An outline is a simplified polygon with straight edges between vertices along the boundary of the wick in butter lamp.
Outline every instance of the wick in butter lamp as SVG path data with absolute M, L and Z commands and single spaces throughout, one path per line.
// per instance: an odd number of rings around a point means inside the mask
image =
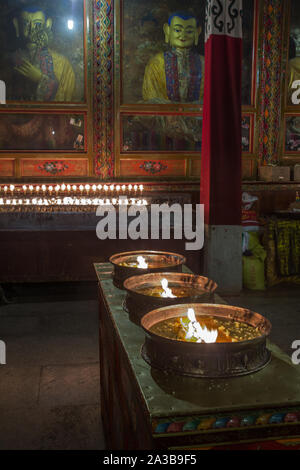
M 151 310 L 169 305 L 204 302 L 202 303 L 214 303 L 214 292 L 217 288 L 217 284 L 211 280 L 205 277 L 187 273 L 168 272 L 153 273 L 130 277 L 124 281 L 124 287 L 127 291 L 124 308 L 129 314 L 130 320 L 139 325 L 143 315 Z
M 167 372 L 194 377 L 230 377 L 251 374 L 265 367 L 270 362 L 271 354 L 266 345 L 266 339 L 270 332 L 271 326 L 270 322 L 261 315 L 246 309 L 227 305 L 209 304 L 200 304 L 192 304 L 172 305 L 154 310 L 145 314 L 141 320 L 141 325 L 145 332 L 145 340 L 142 350 L 142 358 L 153 367 Z
M 164 271 L 181 272 L 182 270 L 182 265 L 186 262 L 186 258 L 179 254 L 161 251 L 152 251 L 143 250 L 139 251 L 132 251 L 119 253 L 115 254 L 109 258 L 110 263 L 114 266 L 113 282 L 116 287 L 123 289 L 123 283 L 128 278 L 137 275 L 149 273 L 156 273 Z

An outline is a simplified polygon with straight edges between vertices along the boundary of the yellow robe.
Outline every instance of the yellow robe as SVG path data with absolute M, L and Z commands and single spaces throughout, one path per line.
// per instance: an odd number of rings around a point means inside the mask
M 147 65 L 146 65 L 142 90 L 143 94 L 143 100 L 148 101 L 158 99 L 170 101 L 167 94 L 164 53 L 160 52 L 150 59 Z M 201 60 L 202 70 L 202 74 L 201 83 L 199 91 L 199 101 L 202 101 L 203 97 L 204 85 L 204 57 L 200 56 Z
M 55 96 L 53 101 L 64 101 L 68 102 L 72 100 L 75 89 L 75 75 L 72 67 L 68 59 L 62 55 L 50 49 L 49 48 L 49 53 L 51 54 L 53 62 L 53 67 L 54 73 L 58 81 L 59 85 Z

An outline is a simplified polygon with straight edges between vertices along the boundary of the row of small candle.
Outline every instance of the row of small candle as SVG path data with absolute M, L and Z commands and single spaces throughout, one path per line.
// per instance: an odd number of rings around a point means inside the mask
M 119 199 L 115 198 L 108 199 L 110 198 L 102 199 L 96 198 L 74 197 L 65 197 L 63 198 L 21 198 L 17 199 L 7 198 L 0 198 L 0 206 L 9 205 L 7 206 L 25 205 L 44 206 L 63 205 L 68 206 L 72 205 L 83 206 L 88 206 L 95 205 L 93 206 L 110 205 L 142 205 L 144 206 L 148 204 L 147 200 L 143 199 L 131 198 L 123 198 Z
M 25 185 L 16 185 L 12 184 L 0 186 L 0 192 L 6 194 L 18 192 L 29 193 L 58 193 L 71 193 L 78 192 L 82 194 L 85 193 L 90 194 L 95 194 L 100 192 L 105 194 L 112 193 L 126 193 L 135 192 L 135 193 L 144 191 L 143 185 L 131 184 L 124 185 L 116 184 L 91 184 L 63 184 L 50 185 L 42 184 L 33 185 L 33 184 Z

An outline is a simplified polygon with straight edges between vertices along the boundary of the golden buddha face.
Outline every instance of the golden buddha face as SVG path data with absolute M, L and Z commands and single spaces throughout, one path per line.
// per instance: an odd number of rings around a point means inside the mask
M 45 14 L 41 11 L 35 12 L 33 13 L 25 11 L 21 14 L 20 20 L 21 32 L 23 36 L 27 39 L 31 39 L 30 38 L 35 30 L 42 29 L 46 22 Z
M 182 49 L 186 48 L 190 48 L 194 45 L 198 45 L 198 39 L 201 31 L 201 27 L 197 27 L 197 22 L 195 18 L 190 18 L 185 20 L 176 16 L 172 18 L 170 25 L 166 24 L 164 25 L 165 41 L 173 47 Z
M 16 31 L 17 37 L 23 38 L 24 42 L 28 44 L 38 44 L 42 46 L 47 45 L 48 39 L 48 33 L 51 31 L 52 21 L 49 17 L 46 21 L 46 17 L 43 11 L 39 11 L 33 12 L 23 11 L 19 17 L 13 20 Z

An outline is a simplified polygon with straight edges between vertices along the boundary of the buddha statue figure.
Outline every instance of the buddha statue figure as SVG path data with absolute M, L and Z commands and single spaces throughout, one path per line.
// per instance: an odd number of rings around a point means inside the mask
M 75 88 L 75 75 L 72 66 L 67 58 L 52 49 L 48 48 L 49 40 L 51 36 L 52 20 L 40 7 L 25 7 L 13 18 L 13 22 L 16 34 L 21 46 L 13 55 L 14 71 L 16 75 L 16 79 L 14 82 L 14 93 L 15 99 L 38 101 L 71 101 Z
M 204 57 L 199 54 L 195 47 L 198 43 L 201 28 L 195 16 L 185 12 L 175 12 L 169 16 L 168 23 L 164 24 L 163 30 L 166 42 L 169 46 L 168 50 L 159 52 L 151 58 L 145 68 L 142 91 L 143 103 L 152 104 L 191 103 L 201 103 L 203 99 L 204 81 Z M 148 118 L 143 117 L 143 126 L 156 131 L 158 135 L 164 135 L 170 138 L 192 142 L 192 148 L 201 146 L 202 134 L 201 118 L 196 116 L 172 115 L 167 116 L 156 115 Z M 139 117 L 135 117 L 136 124 L 140 121 Z
M 174 102 L 201 102 L 203 98 L 204 78 L 204 57 L 197 52 L 194 46 L 198 46 L 198 41 L 201 29 L 197 20 L 194 16 L 184 12 L 176 12 L 170 15 L 168 22 L 163 27 L 165 38 L 165 42 L 171 47 L 165 52 L 160 52 L 150 59 L 145 69 L 143 85 L 143 97 L 144 101 L 153 103 Z

